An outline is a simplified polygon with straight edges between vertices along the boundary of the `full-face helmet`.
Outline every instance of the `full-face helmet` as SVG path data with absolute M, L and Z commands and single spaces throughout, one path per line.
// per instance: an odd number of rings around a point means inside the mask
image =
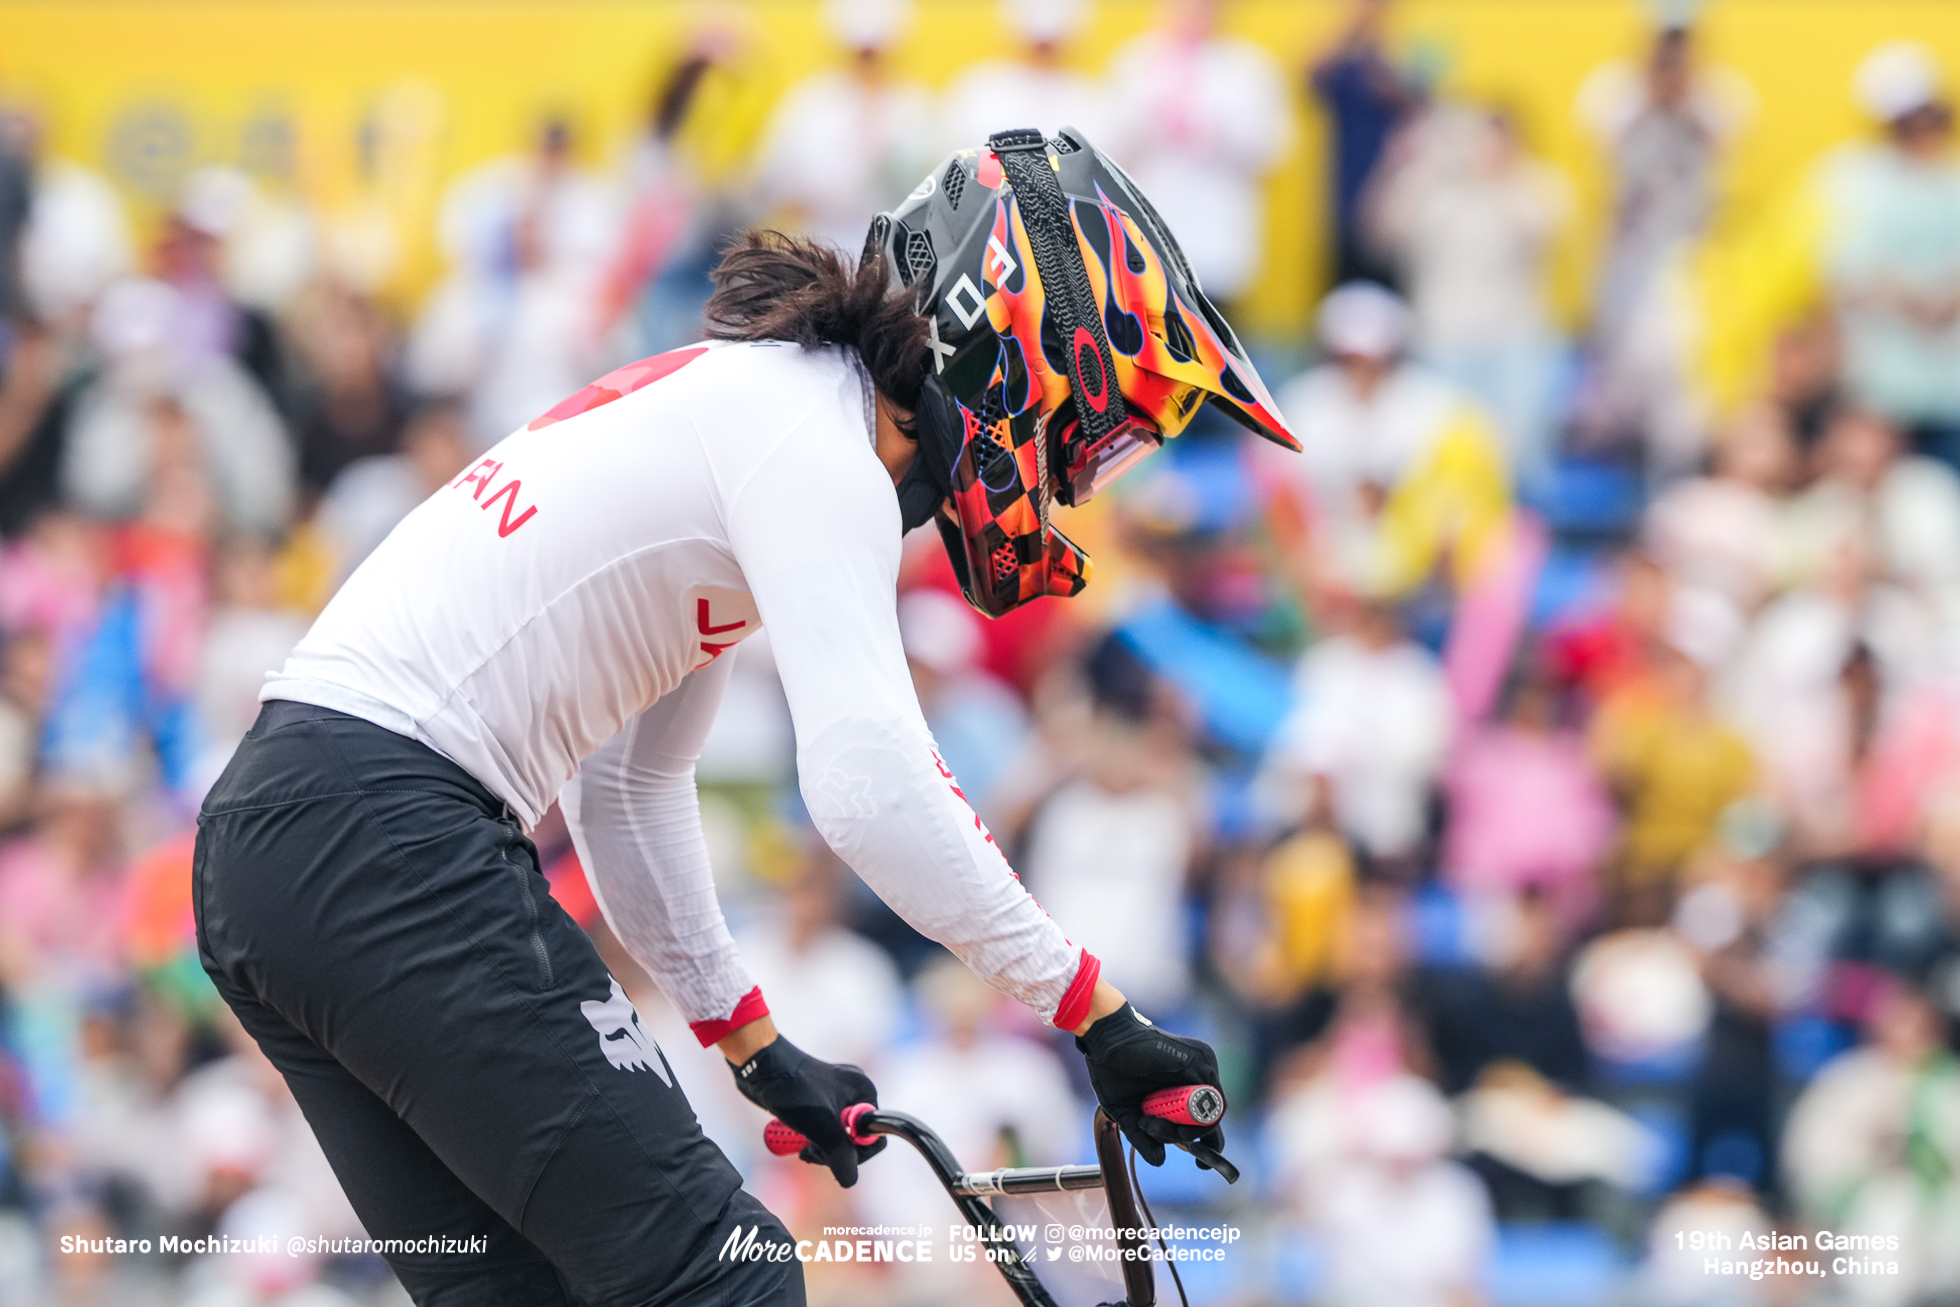
M 865 258 L 885 257 L 896 285 L 910 289 L 929 324 L 930 367 L 914 418 L 920 453 L 899 491 L 907 528 L 936 521 L 968 602 L 996 617 L 1043 595 L 1073 596 L 1089 581 L 1090 559 L 1049 522 L 1052 504 L 1081 505 L 1187 425 L 1207 401 L 1244 426 L 1286 448 L 1300 448 L 1228 324 L 1205 296 L 1169 230 L 1129 177 L 1071 128 L 1049 140 L 1033 129 L 996 133 L 983 149 L 960 151 L 926 178 L 895 211 L 877 216 L 868 235 Z

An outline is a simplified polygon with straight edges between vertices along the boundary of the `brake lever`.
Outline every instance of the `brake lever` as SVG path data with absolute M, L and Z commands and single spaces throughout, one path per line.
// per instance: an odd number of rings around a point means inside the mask
M 1236 1184 L 1240 1178 L 1241 1172 L 1222 1153 L 1199 1141 L 1183 1142 L 1173 1141 L 1175 1146 L 1187 1152 L 1202 1164 L 1214 1171 L 1229 1184 Z

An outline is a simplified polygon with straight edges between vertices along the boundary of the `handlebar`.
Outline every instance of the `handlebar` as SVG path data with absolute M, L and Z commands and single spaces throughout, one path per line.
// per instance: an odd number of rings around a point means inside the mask
M 1225 1112 L 1225 1100 L 1220 1090 L 1210 1084 L 1162 1089 L 1149 1095 L 1141 1103 L 1145 1114 L 1180 1124 L 1208 1127 L 1217 1122 Z M 779 1157 L 799 1154 L 809 1143 L 809 1138 L 773 1117 L 764 1128 L 764 1142 L 769 1152 Z M 860 1125 L 865 1115 L 876 1110 L 870 1103 L 858 1103 L 845 1108 L 841 1114 L 842 1123 L 855 1144 L 868 1145 L 875 1141 L 876 1133 L 861 1132 Z M 1207 1148 L 1208 1157 L 1217 1157 Z

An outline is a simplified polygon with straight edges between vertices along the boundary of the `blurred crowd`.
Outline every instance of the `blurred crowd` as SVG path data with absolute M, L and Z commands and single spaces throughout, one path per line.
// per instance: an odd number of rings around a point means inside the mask
M 260 681 L 391 525 L 485 448 L 613 366 L 693 339 L 720 242 L 758 221 L 859 248 L 867 224 L 947 152 L 1007 126 L 1078 127 L 1135 173 L 1227 316 L 1263 273 L 1266 179 L 1324 121 L 1327 257 L 1309 350 L 1250 342 L 1307 452 L 1288 456 L 1206 418 L 1067 525 L 1099 563 L 1090 591 L 987 623 L 965 606 L 935 537 L 908 540 L 898 615 L 916 687 L 941 751 L 1034 894 L 1143 1009 L 1220 1047 L 1242 1184 L 1232 1191 L 1179 1158 L 1142 1181 L 1158 1212 L 1224 1215 L 1252 1233 L 1225 1260 L 1185 1270 L 1194 1303 L 1430 1306 L 1545 1302 L 1934 1304 L 1960 1302 L 1960 272 L 1960 177 L 1948 76 L 1932 50 L 1904 39 L 1869 51 L 1850 86 L 1869 130 L 1815 160 L 1801 190 L 1804 279 L 1749 361 L 1746 394 L 1715 398 L 1703 362 L 1721 322 L 1695 272 L 1722 209 L 1721 163 L 1756 111 L 1752 89 L 1677 24 L 1587 77 L 1574 108 L 1613 183 L 1583 319 L 1553 311 L 1550 264 L 1575 215 L 1574 185 L 1533 152 L 1506 107 L 1441 95 L 1435 70 L 1388 39 L 1389 3 L 1364 0 L 1307 68 L 1219 31 L 1220 0 L 1180 0 L 1092 72 L 1074 54 L 1087 0 L 1001 0 L 1017 52 L 929 91 L 887 57 L 910 17 L 904 0 L 831 0 L 837 61 L 784 94 L 750 168 L 710 185 L 677 142 L 724 47 L 710 32 L 670 64 L 633 149 L 605 170 L 589 164 L 566 120 L 449 185 L 436 218 L 446 275 L 406 310 L 379 294 L 389 250 L 228 165 L 191 172 L 167 213 L 139 223 L 104 176 L 47 152 L 32 114 L 5 113 L 0 173 L 0 1302 L 318 1307 L 402 1301 L 377 1258 L 59 1255 L 58 1239 L 359 1232 L 290 1095 L 202 978 L 190 918 L 195 808 L 255 715 Z M 871 1069 L 885 1102 L 929 1119 L 969 1167 L 1084 1159 L 1090 1098 L 1076 1055 L 881 907 L 809 832 L 766 631 L 745 645 L 699 772 L 710 844 L 730 921 L 782 1027 L 810 1052 Z M 760 1120 L 608 933 L 555 812 L 533 833 L 557 893 L 626 983 L 715 1137 L 800 1234 L 829 1223 L 951 1221 L 930 1176 L 895 1147 L 848 1193 L 758 1149 Z M 1897 1235 L 1896 1272 L 1792 1282 L 1706 1275 L 1675 1230 Z M 906 1305 L 1005 1300 L 988 1266 L 813 1268 L 812 1301 Z

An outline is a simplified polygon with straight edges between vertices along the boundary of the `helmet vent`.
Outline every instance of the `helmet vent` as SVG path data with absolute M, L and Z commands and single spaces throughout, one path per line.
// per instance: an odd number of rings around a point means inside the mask
M 966 182 L 964 171 L 957 159 L 949 164 L 943 179 L 942 188 L 948 202 L 957 212 Z
M 991 564 L 997 582 L 1004 582 L 1014 577 L 1018 571 L 1019 563 L 1013 546 L 1009 543 L 1003 543 L 991 555 Z
M 906 279 L 908 283 L 913 280 L 930 281 L 936 265 L 936 259 L 929 234 L 925 231 L 907 228 L 905 237 L 904 260 L 909 275 Z
M 1078 147 L 1076 143 L 1066 135 L 1059 134 L 1055 137 L 1050 139 L 1047 143 L 1058 155 L 1065 155 L 1077 152 Z

